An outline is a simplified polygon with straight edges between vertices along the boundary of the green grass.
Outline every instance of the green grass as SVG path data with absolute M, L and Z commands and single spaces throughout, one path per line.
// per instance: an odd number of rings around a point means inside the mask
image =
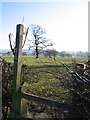
M 64 98 L 64 101 L 68 101 L 67 100 L 69 96 L 70 90 L 71 89 L 67 83 L 72 80 L 66 69 L 63 67 L 61 67 L 57 65 L 58 66 L 56 69 L 56 65 L 50 66 L 48 67 L 44 65 L 46 64 L 42 64 L 45 66 L 41 67 L 39 66 L 31 67 L 30 65 L 30 68 L 26 67 L 24 71 L 24 74 L 23 79 L 27 81 L 28 81 L 28 83 L 24 85 L 24 91 L 28 91 L 29 93 L 44 97 L 51 99 L 53 99 L 59 101 L 63 101 Z M 52 64 L 54 64 L 53 62 Z
M 67 70 L 63 67 L 61 67 L 57 65 L 61 65 L 60 63 L 62 62 L 65 63 L 70 64 L 72 63 L 72 59 L 74 59 L 78 62 L 83 62 L 87 60 L 87 58 L 77 57 L 74 58 L 70 57 L 57 57 L 55 62 L 53 58 L 49 58 L 41 57 L 37 59 L 35 57 L 31 56 L 23 56 L 22 59 L 23 64 L 29 65 L 24 68 L 24 71 L 22 79 L 25 81 L 27 81 L 23 88 L 24 91 L 27 91 L 32 94 L 38 95 L 44 97 L 45 97 L 59 101 L 67 101 L 68 98 L 71 90 L 70 83 L 72 80 L 71 76 L 68 74 Z M 14 63 L 14 61 L 13 57 L 9 56 L 5 56 L 3 57 L 6 61 Z M 49 66 L 49 67 L 46 66 L 50 65 Z M 57 66 L 58 66 L 59 67 L 55 67 Z
M 52 58 L 43 57 L 39 57 L 37 60 L 34 56 L 23 56 L 22 59 L 23 64 L 34 66 L 32 65 L 36 66 L 47 65 L 55 65 L 60 63 L 61 62 L 69 64 L 72 63 L 72 59 L 75 59 L 77 63 L 78 62 L 84 62 L 89 59 L 85 57 L 73 57 L 75 58 L 69 57 L 56 57 L 56 61 Z M 3 58 L 8 62 L 14 62 L 14 58 L 11 56 L 4 56 Z

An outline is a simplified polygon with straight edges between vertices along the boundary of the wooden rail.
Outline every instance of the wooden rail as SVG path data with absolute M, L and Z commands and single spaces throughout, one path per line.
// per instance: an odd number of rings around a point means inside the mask
M 72 104 L 61 103 L 54 100 L 52 100 L 42 97 L 31 94 L 29 94 L 24 92 L 19 94 L 21 97 L 22 98 L 36 102 L 42 104 L 48 105 L 48 106 L 60 109 L 64 111 L 73 112 L 77 112 L 77 110 L 75 110 L 74 106 L 70 105 Z

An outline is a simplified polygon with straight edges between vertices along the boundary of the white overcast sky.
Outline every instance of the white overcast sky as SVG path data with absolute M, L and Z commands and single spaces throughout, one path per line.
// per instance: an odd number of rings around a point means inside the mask
M 0 49 L 10 49 L 9 44 L 8 35 L 9 33 L 13 33 L 15 37 L 16 28 L 16 24 L 21 23 L 23 16 L 24 18 L 24 23 L 25 27 L 27 27 L 31 24 L 36 24 L 40 25 L 47 30 L 47 38 L 51 39 L 54 43 L 55 41 L 55 46 L 56 50 L 61 51 L 88 51 L 88 0 L 67 0 L 45 1 L 43 0 L 42 2 L 38 1 L 33 1 L 33 2 L 29 0 L 26 2 L 25 2 L 18 0 L 21 2 L 18 2 L 15 0 L 15 2 L 6 1 L 2 0 L 2 3 L 0 3 L 0 16 L 2 20 L 2 22 L 0 19 L 0 26 L 2 26 L 2 28 L 0 31 L 1 34 L 2 32 L 2 35 L 0 35 Z

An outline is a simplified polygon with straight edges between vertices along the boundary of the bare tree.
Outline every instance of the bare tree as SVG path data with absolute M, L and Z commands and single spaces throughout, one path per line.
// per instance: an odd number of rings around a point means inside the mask
M 51 58 L 52 54 L 52 51 L 48 49 L 44 51 L 44 56 L 47 57 Z
M 57 52 L 54 48 L 52 51 L 52 53 L 55 61 L 56 59 L 55 60 L 57 53 L 58 55 L 58 50 Z
M 35 39 L 31 40 L 28 41 L 32 41 L 33 45 L 31 46 L 29 43 L 29 48 L 32 47 L 35 47 L 36 58 L 40 57 L 39 56 L 39 53 L 44 49 L 48 47 L 53 45 L 53 43 L 52 43 L 44 36 L 46 32 L 45 29 L 44 30 L 41 26 L 37 25 L 31 25 L 30 28 L 31 26 L 31 31 L 34 38 Z
M 44 55 L 49 57 L 49 58 L 53 57 L 55 61 L 55 58 L 58 53 L 59 52 L 54 49 L 49 50 L 51 49 L 47 49 L 44 53 Z

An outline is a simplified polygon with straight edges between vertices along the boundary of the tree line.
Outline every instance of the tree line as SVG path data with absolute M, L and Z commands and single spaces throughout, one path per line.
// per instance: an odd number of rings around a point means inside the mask
M 60 52 L 55 49 L 48 49 L 44 50 L 41 50 L 43 51 L 38 54 L 41 56 L 43 56 L 51 58 L 52 57 L 58 57 L 56 56 L 60 57 L 58 56 L 63 57 L 71 57 L 75 56 L 82 57 L 89 57 L 90 56 L 88 52 L 82 52 L 78 51 L 74 53 L 72 51 L 71 53 L 66 51 L 62 51 Z M 30 51 L 33 51 L 29 53 L 28 51 L 22 51 L 22 55 L 26 56 L 29 55 L 35 55 L 35 50 L 34 49 Z

